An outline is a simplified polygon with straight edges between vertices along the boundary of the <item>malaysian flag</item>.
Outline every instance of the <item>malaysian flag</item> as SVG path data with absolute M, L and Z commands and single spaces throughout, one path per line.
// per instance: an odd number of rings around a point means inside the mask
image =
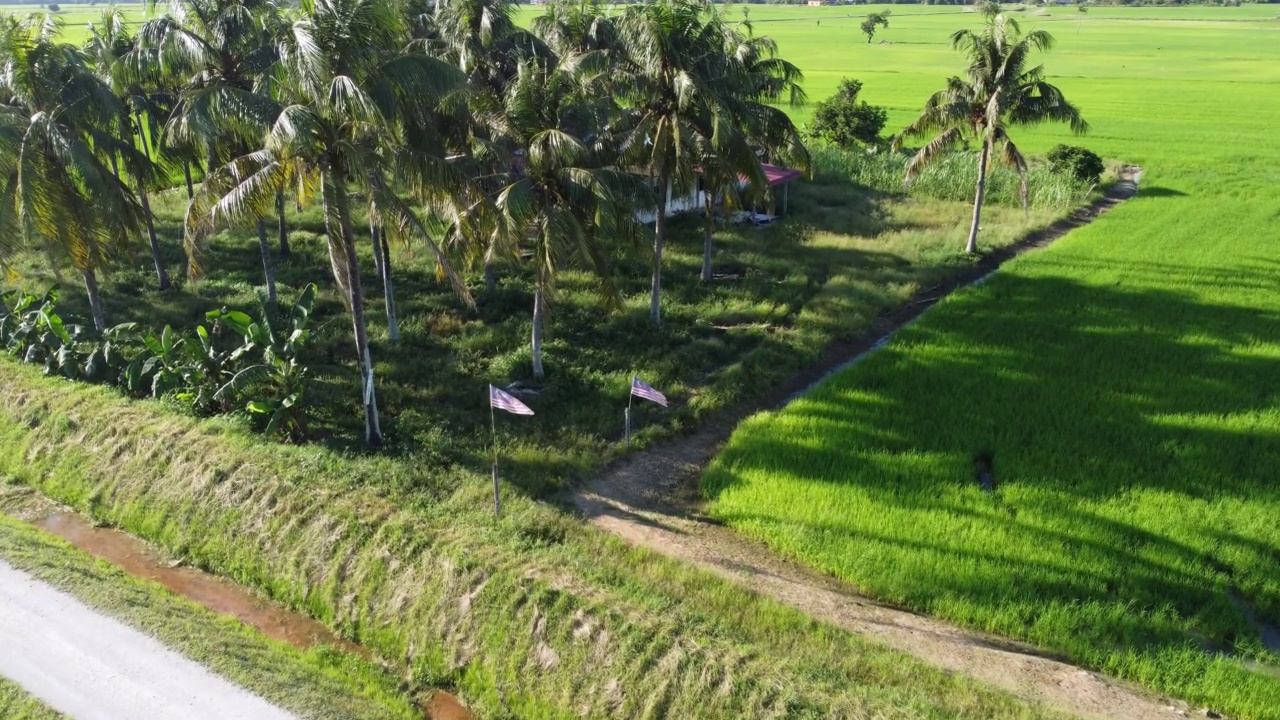
M 534 411 L 518 399 L 506 392 L 491 385 L 490 384 L 489 389 L 490 403 L 491 407 L 504 410 L 512 414 L 530 416 L 534 415 Z
M 668 406 L 665 395 L 638 378 L 633 376 L 631 388 L 631 395 L 643 398 L 658 404 L 664 407 Z

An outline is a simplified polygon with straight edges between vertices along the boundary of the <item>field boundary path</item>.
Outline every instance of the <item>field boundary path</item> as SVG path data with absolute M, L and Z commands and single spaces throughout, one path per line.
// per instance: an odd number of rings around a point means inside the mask
M 293 715 L 238 687 L 145 634 L 95 610 L 75 598 L 0 560 L 0 672 L 49 706 L 75 720 L 173 720 L 295 720 Z
M 1126 167 L 1121 179 L 1107 195 L 1014 245 L 988 255 L 973 267 L 941 285 L 923 290 L 905 304 L 881 317 L 869 333 L 854 341 L 833 343 L 819 361 L 755 406 L 745 408 L 687 437 L 636 453 L 610 466 L 594 480 L 570 494 L 570 499 L 595 526 L 621 536 L 629 542 L 696 565 L 835 626 L 915 656 L 932 665 L 998 686 L 1020 698 L 1085 717 L 1118 720 L 1148 720 L 1189 715 L 1190 707 L 1068 663 L 1030 645 L 963 629 L 861 596 L 854 588 L 785 558 L 764 544 L 702 516 L 698 478 L 741 418 L 758 410 L 785 404 L 830 374 L 853 363 L 955 289 L 977 282 L 1015 255 L 1045 246 L 1072 230 L 1088 223 L 1138 192 L 1141 168 Z

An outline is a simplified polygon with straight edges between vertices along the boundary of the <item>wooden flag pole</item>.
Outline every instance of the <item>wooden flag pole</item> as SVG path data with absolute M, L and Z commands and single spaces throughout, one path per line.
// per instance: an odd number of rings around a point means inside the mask
M 492 475 L 494 493 L 495 509 L 495 517 L 500 516 L 501 507 L 500 500 L 500 493 L 498 475 L 498 453 L 496 433 L 496 422 L 495 411 L 493 405 L 493 393 L 492 386 L 490 386 L 490 396 L 489 401 L 491 413 L 491 425 L 493 437 L 493 452 Z

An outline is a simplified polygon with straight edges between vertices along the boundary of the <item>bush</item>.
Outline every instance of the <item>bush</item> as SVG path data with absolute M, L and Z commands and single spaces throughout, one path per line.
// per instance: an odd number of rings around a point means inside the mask
M 1101 157 L 1084 147 L 1059 144 L 1050 150 L 1047 156 L 1051 171 L 1057 173 L 1067 173 L 1082 181 L 1097 183 L 1100 179 L 1105 167 Z
M 55 13 L 60 11 L 60 6 L 56 3 L 50 3 L 47 7 L 48 10 Z
M 817 103 L 809 131 L 810 136 L 847 148 L 854 147 L 859 144 L 874 145 L 880 143 L 880 135 L 887 121 L 887 112 L 885 108 L 857 101 L 862 85 L 859 80 L 846 78 L 841 81 L 836 93 L 832 97 Z

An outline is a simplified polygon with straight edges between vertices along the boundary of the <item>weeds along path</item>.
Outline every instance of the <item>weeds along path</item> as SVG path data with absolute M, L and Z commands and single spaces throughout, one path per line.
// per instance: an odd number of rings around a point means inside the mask
M 742 417 L 758 409 L 783 403 L 882 344 L 887 337 L 955 289 L 975 282 L 1017 254 L 1043 246 L 1089 222 L 1136 193 L 1141 168 L 1129 167 L 1108 195 L 1009 248 L 986 257 L 971 270 L 952 278 L 947 284 L 922 291 L 908 303 L 881 318 L 874 332 L 852 342 L 833 344 L 815 366 L 799 374 L 761 403 L 678 441 L 636 453 L 605 470 L 597 479 L 572 493 L 571 499 L 594 525 L 623 537 L 629 542 L 696 565 L 841 628 L 908 653 L 948 671 L 962 673 L 1007 690 L 1024 699 L 1089 718 L 1142 720 L 1186 714 L 1189 708 L 1062 661 L 1028 645 L 968 631 L 869 599 L 847 586 L 782 557 L 766 545 L 706 519 L 699 512 L 698 477 Z

